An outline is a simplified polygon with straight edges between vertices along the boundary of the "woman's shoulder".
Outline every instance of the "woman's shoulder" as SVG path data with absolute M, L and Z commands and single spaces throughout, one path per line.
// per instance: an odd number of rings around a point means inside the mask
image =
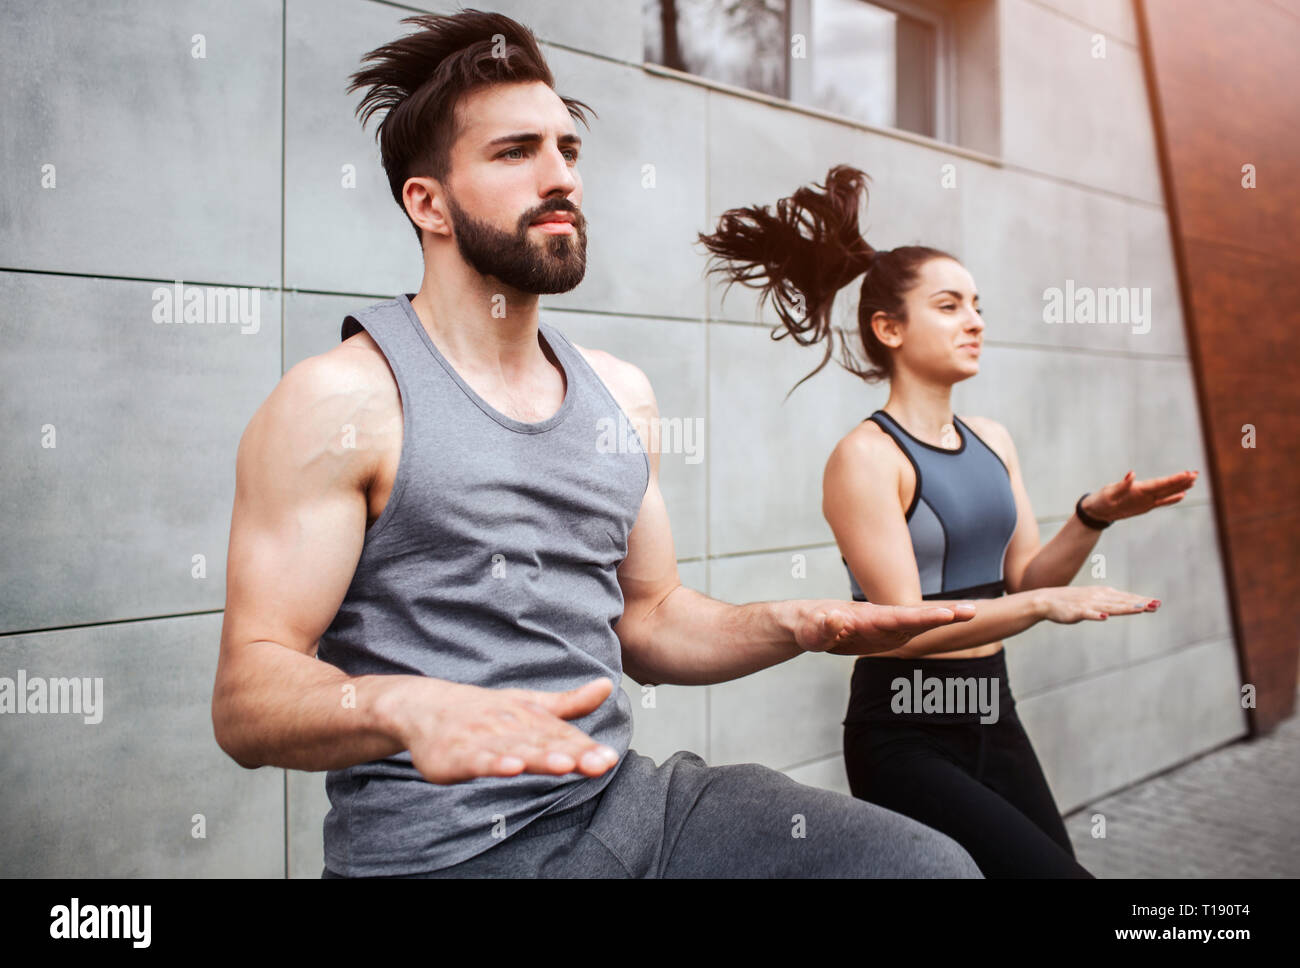
M 892 437 L 875 421 L 868 418 L 861 421 L 840 439 L 834 450 L 848 455 L 871 456 L 893 455 L 898 453 L 898 448 Z
M 865 418 L 840 439 L 827 459 L 826 472 L 828 476 L 844 473 L 858 480 L 864 473 L 873 476 L 882 472 L 888 472 L 890 481 L 896 479 L 896 474 L 909 464 L 907 459 L 891 436 L 872 420 Z
M 1002 460 L 1006 464 L 1014 453 L 1014 445 L 1009 431 L 1000 423 L 988 417 L 959 415 L 960 420 L 969 426 Z

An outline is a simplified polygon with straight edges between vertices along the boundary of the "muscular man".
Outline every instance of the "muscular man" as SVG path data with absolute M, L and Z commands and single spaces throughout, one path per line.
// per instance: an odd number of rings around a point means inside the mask
M 896 648 L 918 632 L 973 616 L 973 608 L 890 608 L 828 599 L 729 605 L 682 587 L 657 474 L 656 403 L 641 370 L 602 351 L 578 347 L 538 316 L 538 294 L 572 290 L 584 275 L 586 243 L 575 121 L 587 106 L 559 95 L 532 33 L 504 16 L 471 12 L 410 18 L 421 30 L 370 53 L 352 88 L 365 88 L 361 120 L 383 109 L 378 138 L 392 190 L 421 239 L 425 271 L 420 289 L 346 317 L 339 347 L 292 367 L 249 423 L 238 450 L 223 631 L 213 701 L 216 741 L 240 765 L 327 771 L 326 876 L 979 876 L 969 856 L 951 840 L 919 823 L 850 797 L 805 786 L 757 764 L 711 768 L 684 750 L 659 765 L 630 749 L 631 703 L 618 684 L 623 671 L 640 683 L 708 684 L 737 678 L 809 651 L 861 654 Z

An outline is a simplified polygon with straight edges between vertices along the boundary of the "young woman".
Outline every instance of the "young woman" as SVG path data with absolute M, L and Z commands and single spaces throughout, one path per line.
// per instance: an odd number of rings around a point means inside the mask
M 857 325 L 868 363 L 860 365 L 841 331 L 841 364 L 868 382 L 889 380 L 888 402 L 840 440 L 825 467 L 823 509 L 847 568 L 854 600 L 893 604 L 977 600 L 977 616 L 968 623 L 921 634 L 896 651 L 862 657 L 855 663 L 844 735 L 846 767 L 853 795 L 920 820 L 961 842 L 987 877 L 1091 877 L 1080 866 L 1031 743 L 1015 713 L 1003 652 L 1004 640 L 1043 620 L 1066 624 L 1156 610 L 1160 602 L 1105 586 L 1068 586 L 1110 522 L 1179 502 L 1197 478 L 1194 471 L 1138 482 L 1131 470 L 1121 480 L 1082 496 L 1071 519 L 1043 546 L 1011 437 L 1002 425 L 988 418 L 955 416 L 951 406 L 952 385 L 977 374 L 985 326 L 974 281 L 959 260 L 922 245 L 877 252 L 861 236 L 857 222 L 867 176 L 855 168 L 835 166 L 823 185 L 801 188 L 769 212 L 766 206 L 725 212 L 715 233 L 699 237 L 713 255 L 711 271 L 759 290 L 772 303 L 786 331 L 804 346 L 826 339 L 826 355 L 811 377 L 829 362 L 834 339 L 830 311 L 837 291 L 861 275 Z

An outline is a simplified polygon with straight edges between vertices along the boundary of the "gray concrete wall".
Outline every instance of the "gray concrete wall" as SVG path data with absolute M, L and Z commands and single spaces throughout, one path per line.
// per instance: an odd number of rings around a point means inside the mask
M 0 146 L 0 371 L 5 458 L 0 465 L 0 675 L 103 677 L 106 708 L 97 726 L 66 716 L 0 715 L 0 874 L 319 876 L 324 775 L 237 767 L 214 744 L 208 712 L 220 627 L 235 448 L 246 421 L 288 367 L 333 345 L 344 313 L 420 284 L 419 252 L 344 88 L 362 53 L 395 36 L 404 9 L 370 0 L 140 0 L 112 5 L 4 0 L 0 55 L 5 137 Z M 704 460 L 666 454 L 661 471 L 684 583 L 725 601 L 848 596 L 847 580 L 820 508 L 820 472 L 832 445 L 886 395 L 830 368 L 781 401 L 821 353 L 770 340 L 771 323 L 741 289 L 721 301 L 691 240 L 729 206 L 772 200 L 844 161 L 873 174 L 868 237 L 878 247 L 920 241 L 955 251 L 973 272 L 989 312 L 984 372 L 957 390 L 957 411 L 997 418 L 1013 432 L 1045 539 L 1067 518 L 1078 495 L 1133 468 L 1147 476 L 1206 466 L 1131 7 L 1123 0 L 998 0 L 996 22 L 1001 151 L 991 158 L 830 119 L 642 68 L 639 0 L 496 3 L 540 34 L 561 89 L 597 108 L 582 163 L 591 241 L 588 278 L 577 291 L 544 301 L 545 317 L 576 340 L 633 360 L 652 378 L 663 416 L 705 420 Z M 1009 643 L 1013 688 L 1063 810 L 1245 733 L 1210 491 L 1204 480 L 1178 507 L 1112 528 L 1101 541 L 1108 583 L 1162 598 L 1159 614 L 1078 627 L 1040 626 Z M 847 792 L 839 751 L 851 658 L 808 656 L 736 682 L 708 688 L 659 687 L 652 708 L 628 679 L 636 716 L 634 747 L 658 759 L 686 747 L 717 763 L 759 761 L 811 783 Z M 1081 285 L 1151 287 L 1155 312 L 1151 330 L 1042 324 L 1043 290 L 1069 279 Z M 177 281 L 260 289 L 260 328 L 155 324 L 154 289 Z M 1089 53 L 1096 33 L 1106 35 L 1106 59 Z M 940 186 L 945 164 L 955 165 L 956 187 Z M 344 165 L 356 166 L 356 188 L 342 187 Z

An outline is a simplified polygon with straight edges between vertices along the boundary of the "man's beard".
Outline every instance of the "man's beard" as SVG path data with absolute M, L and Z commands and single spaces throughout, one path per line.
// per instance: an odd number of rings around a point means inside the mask
M 522 215 L 514 233 L 506 232 L 470 216 L 449 193 L 447 199 L 458 249 L 463 259 L 480 274 L 493 276 L 505 284 L 523 292 L 538 294 L 563 293 L 575 288 L 584 278 L 586 263 L 586 225 L 582 212 L 566 200 L 550 200 Z M 540 243 L 530 240 L 528 234 L 531 223 L 546 213 L 565 210 L 574 216 L 574 232 L 570 234 L 547 235 Z

